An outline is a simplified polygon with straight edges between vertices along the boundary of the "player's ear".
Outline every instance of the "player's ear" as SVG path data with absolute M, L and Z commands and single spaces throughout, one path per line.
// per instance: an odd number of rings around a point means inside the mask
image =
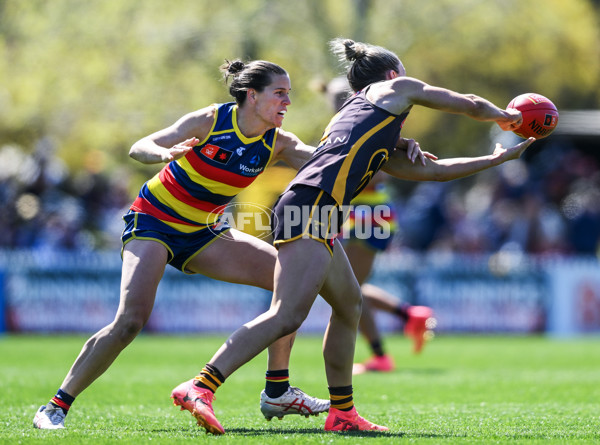
M 247 99 L 254 101 L 256 100 L 256 90 L 251 88 L 247 90 Z
M 399 76 L 398 72 L 397 72 L 394 70 L 390 70 L 386 71 L 386 80 L 391 80 Z

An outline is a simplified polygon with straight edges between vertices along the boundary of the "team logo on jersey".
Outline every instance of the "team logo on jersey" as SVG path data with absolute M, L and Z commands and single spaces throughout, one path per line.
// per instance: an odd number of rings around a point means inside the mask
M 207 144 L 201 149 L 201 153 L 208 158 L 220 163 L 224 164 L 228 163 L 233 153 L 232 151 L 210 144 Z
M 259 154 L 255 154 L 250 158 L 249 163 L 250 165 L 255 166 L 259 165 L 261 158 Z

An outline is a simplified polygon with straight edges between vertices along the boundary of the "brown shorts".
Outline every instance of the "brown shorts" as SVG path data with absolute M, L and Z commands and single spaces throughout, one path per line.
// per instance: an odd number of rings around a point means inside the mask
M 272 227 L 275 247 L 284 243 L 303 238 L 316 240 L 323 243 L 333 256 L 333 246 L 344 220 L 344 214 L 340 207 L 330 195 L 324 191 L 315 187 L 297 184 L 280 196 L 273 209 Z

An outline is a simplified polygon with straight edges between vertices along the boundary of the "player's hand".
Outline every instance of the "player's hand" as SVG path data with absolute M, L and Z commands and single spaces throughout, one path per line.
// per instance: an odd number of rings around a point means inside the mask
M 195 146 L 199 143 L 199 139 L 194 137 L 193 137 L 173 146 L 170 149 L 166 150 L 163 156 L 163 162 L 170 162 L 179 159 L 183 157 Z
M 425 158 L 433 159 L 434 160 L 439 159 L 435 155 L 428 152 L 422 151 L 418 142 L 413 139 L 399 138 L 396 149 L 398 148 L 406 151 L 408 159 L 414 164 L 415 160 L 418 159 L 420 160 L 421 164 L 426 165 Z
M 523 122 L 522 115 L 520 111 L 515 109 L 510 108 L 503 111 L 504 116 L 496 120 L 496 122 L 502 130 L 507 131 L 512 131 L 520 128 Z
M 493 157 L 502 158 L 502 161 L 506 161 L 514 159 L 518 159 L 522 154 L 536 139 L 532 137 L 512 147 L 506 148 L 502 147 L 501 143 L 497 143 L 495 149 L 493 153 Z

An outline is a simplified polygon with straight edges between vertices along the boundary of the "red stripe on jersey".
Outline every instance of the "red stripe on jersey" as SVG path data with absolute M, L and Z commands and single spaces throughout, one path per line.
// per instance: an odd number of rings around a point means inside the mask
M 217 205 L 206 201 L 200 200 L 192 196 L 184 189 L 181 186 L 175 179 L 170 169 L 167 167 L 161 170 L 159 174 L 159 178 L 162 183 L 170 194 L 174 196 L 178 200 L 197 209 L 208 212 L 215 213 L 222 213 L 223 211 L 222 206 Z
M 158 209 L 147 200 L 138 196 L 130 207 L 130 209 L 136 212 L 145 213 L 149 215 L 153 216 L 160 220 L 175 223 L 192 226 L 196 225 L 179 219 L 169 215 L 163 212 Z
M 254 181 L 256 177 L 250 176 L 249 177 L 240 175 L 211 165 L 203 161 L 200 156 L 191 150 L 186 156 L 187 160 L 198 173 L 206 178 L 239 188 L 244 188 L 250 185 Z

